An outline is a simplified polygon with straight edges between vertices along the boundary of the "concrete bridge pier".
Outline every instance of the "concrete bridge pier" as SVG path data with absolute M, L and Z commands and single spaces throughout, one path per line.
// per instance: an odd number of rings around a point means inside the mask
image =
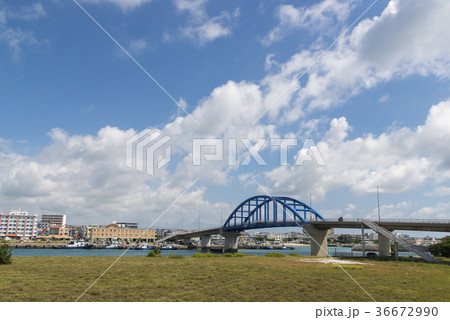
M 328 256 L 327 247 L 327 236 L 333 234 L 334 230 L 333 228 L 320 229 L 310 224 L 306 224 L 302 226 L 304 231 L 311 237 L 311 256 Z
M 379 256 L 391 256 L 391 250 L 390 239 L 380 234 L 378 234 L 378 242 Z
M 201 236 L 201 244 L 202 250 L 206 250 L 204 251 L 210 250 L 211 244 L 211 236 Z
M 240 233 L 224 233 L 222 234 L 225 238 L 224 248 L 224 252 L 237 252 L 238 250 L 238 238 L 240 235 Z

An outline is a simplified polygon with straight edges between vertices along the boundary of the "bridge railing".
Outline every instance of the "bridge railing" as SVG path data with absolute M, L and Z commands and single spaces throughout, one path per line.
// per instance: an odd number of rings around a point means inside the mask
M 299 225 L 301 225 L 301 221 L 300 220 L 288 219 L 284 220 L 280 219 L 276 220 L 270 220 L 262 221 L 246 222 L 242 223 L 238 222 L 235 224 L 233 223 L 229 225 L 232 227 L 237 226 L 256 225 L 272 224 L 279 223 L 299 223 Z M 316 220 L 312 219 L 314 220 L 306 220 L 309 221 L 318 221 L 320 220 Z
M 414 223 L 439 224 L 448 224 L 450 223 L 450 219 L 384 219 L 380 221 L 383 222 L 397 223 L 399 222 L 402 223 Z M 374 220 L 375 222 L 377 221 L 375 220 Z
M 438 225 L 439 224 L 450 224 L 450 219 L 446 220 L 447 219 L 382 219 L 381 221 L 375 220 L 371 220 L 377 223 L 396 224 L 394 223 L 407 224 L 423 224 L 427 225 L 434 224 Z M 348 223 L 362 223 L 361 219 L 356 219 L 332 220 L 328 219 L 324 221 L 312 219 L 306 221 L 319 224 Z M 235 224 L 231 224 L 230 228 L 231 227 L 240 227 L 245 226 L 250 224 L 254 226 L 259 225 L 270 224 L 283 223 L 281 220 L 268 220 L 264 222 L 256 221 L 252 223 L 247 223 L 241 224 L 239 223 Z M 295 221 L 290 219 L 283 222 L 286 223 L 295 223 Z
M 377 223 L 379 222 L 381 223 L 385 222 L 386 223 L 414 223 L 433 224 L 450 224 L 450 219 L 383 219 L 379 221 L 378 219 L 375 219 L 371 221 L 373 221 Z M 361 222 L 361 219 L 345 219 L 341 220 L 335 219 L 328 219 L 325 221 L 313 221 L 319 223 L 341 222 Z

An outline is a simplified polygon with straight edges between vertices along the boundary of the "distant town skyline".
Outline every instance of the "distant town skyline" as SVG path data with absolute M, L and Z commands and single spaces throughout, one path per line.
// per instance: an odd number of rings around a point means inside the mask
M 134 221 L 117 220 L 102 222 L 95 222 L 76 224 L 67 223 L 67 216 L 64 214 L 49 213 L 40 215 L 30 213 L 23 210 L 9 210 L 9 213 L 14 212 L 20 212 L 34 216 L 36 225 L 43 225 L 41 224 L 64 226 L 84 226 L 88 227 L 95 226 L 105 226 L 113 224 L 118 224 L 124 227 L 131 225 L 135 228 L 147 229 L 149 227 L 145 225 L 140 226 L 139 223 L 133 222 Z M 294 233 L 304 234 L 302 227 L 284 227 L 282 228 L 270 228 L 252 229 L 245 231 L 250 234 L 267 233 L 281 234 Z M 409 230 L 407 231 L 397 230 L 395 234 L 407 235 L 408 237 L 419 238 L 431 237 L 439 239 L 448 235 L 444 232 L 413 231 Z M 206 228 L 201 225 L 193 228 L 185 228 L 182 226 L 177 225 L 171 226 L 154 225 L 151 229 L 170 230 L 190 230 L 199 228 Z M 360 236 L 361 233 L 354 229 L 347 229 L 344 228 L 340 229 L 335 229 L 334 235 L 351 234 Z M 365 229 L 365 233 L 376 234 L 376 232 L 370 229 Z M 0 212 L 0 216 L 6 214 L 1 212 Z
M 381 219 L 450 219 L 450 91 L 450 43 L 448 39 L 450 2 L 443 0 L 422 1 L 382 0 L 371 6 L 373 1 L 355 0 L 241 2 L 237 1 L 105 1 L 8 1 L 0 0 L 0 212 L 19 207 L 33 214 L 64 213 L 69 224 L 108 223 L 118 220 L 138 222 L 142 226 L 150 226 L 164 213 L 155 225 L 190 229 L 217 226 L 244 200 L 253 195 L 266 194 L 291 196 L 309 204 L 327 219 L 378 218 L 376 190 L 380 189 Z M 126 166 L 126 142 L 146 127 L 170 138 L 171 160 L 152 176 Z M 200 165 L 193 165 L 193 139 L 224 139 L 223 160 L 207 161 L 205 154 L 214 152 L 205 148 Z M 307 138 L 313 141 L 324 161 L 324 166 L 312 160 L 297 166 L 293 164 Z M 268 143 L 281 138 L 297 140 L 299 148 L 287 147 L 287 165 L 280 158 L 281 144 Z M 230 163 L 229 141 L 236 141 L 236 164 Z M 255 156 L 259 152 L 267 164 L 259 165 Z

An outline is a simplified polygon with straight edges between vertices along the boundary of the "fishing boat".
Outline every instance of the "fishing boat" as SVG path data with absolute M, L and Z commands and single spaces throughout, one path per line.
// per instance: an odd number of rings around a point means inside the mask
M 177 250 L 178 248 L 178 247 L 170 245 L 165 245 L 159 248 L 162 250 Z
M 139 250 L 151 250 L 155 248 L 154 246 L 149 246 L 145 244 L 138 244 L 135 246 L 130 247 L 130 249 Z
M 283 250 L 293 250 L 296 248 L 289 246 L 282 246 L 276 249 Z
M 59 248 L 72 249 L 89 249 L 93 247 L 94 246 L 90 244 L 83 241 L 70 241 L 68 245 L 66 246 L 61 247 Z

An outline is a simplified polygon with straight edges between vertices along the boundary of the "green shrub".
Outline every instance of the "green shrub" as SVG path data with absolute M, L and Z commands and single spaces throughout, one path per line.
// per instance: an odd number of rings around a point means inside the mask
M 192 257 L 197 258 L 214 258 L 219 256 L 217 255 L 215 255 L 209 252 L 203 254 L 199 252 L 195 253 Z
M 238 253 L 234 253 L 233 256 L 234 257 L 247 257 L 248 255 L 244 253 L 242 253 L 236 252 Z
M 12 263 L 11 258 L 12 254 L 12 250 L 7 243 L 2 243 L 2 245 L 0 245 L 0 264 L 10 264 Z
M 285 257 L 288 255 L 277 252 L 270 252 L 272 253 L 268 253 L 264 256 L 267 257 L 273 257 L 278 258 Z
M 294 253 L 290 253 L 289 256 L 298 257 L 302 257 L 302 255 L 300 254 Z
M 234 256 L 233 253 L 231 253 L 227 252 L 229 253 L 225 253 L 221 256 L 226 257 L 233 257 Z
M 240 252 L 235 253 L 231 253 L 227 252 L 229 253 L 225 253 L 221 256 L 226 257 L 244 257 L 248 256 L 247 254 L 243 253 L 238 253 Z
M 160 248 L 154 248 L 152 251 L 147 254 L 147 257 L 161 257 L 161 252 Z

